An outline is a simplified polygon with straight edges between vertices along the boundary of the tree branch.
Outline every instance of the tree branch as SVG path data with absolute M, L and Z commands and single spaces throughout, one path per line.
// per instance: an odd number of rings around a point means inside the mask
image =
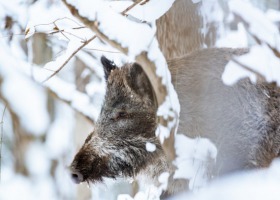
M 56 71 L 46 79 L 41 83 L 44 83 L 61 71 L 64 66 L 82 49 L 84 47 L 96 38 L 96 35 L 95 35 L 88 40 L 84 42 L 81 46 L 74 51 L 71 55 Z M 141 2 L 142 2 L 142 0 L 138 0 L 135 2 L 130 6 L 120 13 L 123 15 L 124 15 L 130 10 L 134 7 Z M 70 19 L 65 17 L 66 18 L 60 18 L 51 23 L 47 24 L 39 24 L 41 25 L 45 25 L 54 24 L 56 28 L 58 26 L 54 23 L 59 20 L 68 19 L 74 22 L 79 25 L 81 25 L 73 20 Z M 63 31 L 58 29 L 56 32 L 61 32 L 63 35 Z M 84 28 L 83 25 L 82 27 Z M 39 26 L 38 24 L 37 26 Z M 65 2 L 66 4 L 66 1 Z
M 249 29 L 250 23 L 243 18 L 244 17 L 235 13 L 234 14 L 245 26 L 247 31 L 255 40 L 259 45 L 263 43 L 267 45 L 272 51 L 276 57 L 280 59 L 280 53 L 276 48 L 272 46 L 267 42 L 262 40 L 255 34 Z
M 50 88 L 48 88 L 48 90 L 50 94 L 51 95 L 57 99 L 69 105 L 72 109 L 86 118 L 90 123 L 94 124 L 95 122 L 95 120 L 90 116 L 84 113 L 82 110 L 75 108 L 72 106 L 73 100 L 69 100 L 62 98 L 54 91 Z
M 96 38 L 96 35 L 90 38 L 90 39 L 86 41 L 78 48 L 77 48 L 65 62 L 52 74 L 41 83 L 44 83 L 50 79 L 62 70 L 63 68 L 75 55 L 84 47 Z
M 262 74 L 253 69 L 248 66 L 247 66 L 244 64 L 238 61 L 238 60 L 234 58 L 231 60 L 243 68 L 253 73 L 258 77 L 261 82 L 265 82 L 266 79 L 265 78 Z
M 3 128 L 4 122 L 4 117 L 7 106 L 5 105 L 2 115 L 0 124 L 1 126 L 0 141 L 0 183 L 1 181 L 1 177 L 2 161 L 2 153 L 3 137 L 4 132 Z

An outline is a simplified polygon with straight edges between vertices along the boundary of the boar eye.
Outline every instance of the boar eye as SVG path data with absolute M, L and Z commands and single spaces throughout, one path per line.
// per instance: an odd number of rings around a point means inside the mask
M 117 120 L 125 118 L 128 116 L 128 113 L 124 111 L 120 111 L 116 113 L 115 116 L 111 119 L 113 120 Z
M 120 111 L 122 112 L 118 112 L 118 118 L 123 118 L 127 116 L 127 113 L 124 111 Z

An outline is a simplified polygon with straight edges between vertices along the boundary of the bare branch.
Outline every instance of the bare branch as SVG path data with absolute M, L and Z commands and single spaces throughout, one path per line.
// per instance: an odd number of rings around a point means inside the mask
M 75 111 L 85 117 L 88 121 L 94 125 L 95 121 L 92 117 L 87 115 L 83 112 L 82 111 L 77 109 L 72 106 L 71 106 L 73 102 L 74 101 L 64 99 L 60 97 L 57 93 L 49 88 L 48 89 L 49 93 L 57 99 L 67 104 Z
M 280 54 L 279 50 L 278 50 L 274 47 L 273 47 L 265 41 L 261 40 L 258 36 L 250 31 L 249 26 L 250 26 L 249 22 L 248 22 L 241 16 L 235 13 L 235 16 L 243 22 L 244 26 L 245 24 L 246 29 L 248 32 L 255 40 L 258 44 L 262 44 L 262 43 L 267 45 L 272 51 L 276 57 L 280 59 Z
M 1 181 L 1 172 L 2 166 L 1 168 L 2 164 L 2 151 L 3 137 L 4 132 L 3 127 L 4 121 L 4 117 L 7 106 L 5 105 L 2 115 L 0 125 L 1 123 L 1 131 L 0 135 L 1 133 L 0 138 L 1 138 L 0 141 L 0 183 Z
M 266 80 L 264 76 L 260 73 L 253 69 L 248 66 L 247 66 L 244 64 L 240 62 L 236 59 L 232 58 L 234 59 L 231 60 L 243 68 L 255 74 L 258 78 L 259 81 L 260 79 L 262 83 L 263 82 Z
M 78 48 L 74 51 L 71 55 L 55 72 L 42 82 L 43 83 L 44 83 L 54 76 L 61 71 L 66 64 L 72 59 L 70 58 L 73 58 L 76 54 L 77 53 L 84 47 L 96 38 L 96 35 L 90 38 L 90 39 L 86 41 Z
M 121 53 L 117 51 L 112 51 L 99 49 L 93 48 L 86 48 L 83 50 L 92 51 L 97 51 L 111 53 Z
M 88 40 L 83 43 L 80 47 L 76 49 L 66 61 L 51 75 L 46 79 L 42 82 L 44 83 L 61 71 L 62 69 L 74 56 L 84 47 L 96 38 L 96 35 L 94 36 Z M 143 0 L 137 0 L 137 1 L 127 8 L 122 12 L 120 13 L 123 15 L 134 7 L 142 1 Z M 62 31 L 60 30 L 58 30 L 56 31 L 61 33 L 66 37 L 63 33 L 63 29 Z M 55 23 L 57 20 L 51 23 L 54 24 L 57 28 L 57 25 Z M 60 20 L 65 19 L 63 18 L 59 19 L 58 20 Z M 73 20 L 74 22 L 78 24 L 78 23 Z M 68 19 L 70 18 L 65 18 Z M 66 4 L 66 1 L 65 2 Z
M 135 2 L 123 11 L 122 10 L 121 14 L 124 15 L 130 10 L 141 2 L 143 1 L 141 0 L 136 0 Z

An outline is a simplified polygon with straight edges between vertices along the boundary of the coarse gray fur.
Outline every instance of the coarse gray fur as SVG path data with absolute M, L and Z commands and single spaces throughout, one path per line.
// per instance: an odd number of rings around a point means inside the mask
M 222 48 L 220 49 L 204 49 L 179 58 L 172 59 L 168 63 L 172 76 L 172 81 L 178 94 L 181 107 L 180 121 L 178 132 L 193 137 L 200 136 L 210 138 L 216 145 L 218 149 L 218 155 L 216 165 L 211 173 L 218 175 L 249 168 L 267 167 L 275 157 L 279 156 L 280 142 L 280 91 L 274 84 L 260 83 L 254 85 L 247 79 L 242 80 L 232 87 L 222 84 L 221 76 L 225 66 L 232 56 L 244 54 L 247 50 Z M 155 135 L 156 125 L 156 104 L 151 86 L 141 67 L 137 64 L 128 64 L 118 69 L 112 62 L 103 57 L 101 60 L 104 68 L 107 85 L 105 98 L 101 113 L 94 130 L 88 137 L 71 165 L 72 175 L 75 182 L 90 181 L 102 181 L 102 177 L 145 177 L 157 186 L 157 177 L 164 171 L 172 172 L 173 168 L 167 164 L 161 145 Z M 181 190 L 187 182 L 180 180 L 175 181 L 171 179 L 166 193 L 171 193 Z M 150 153 L 146 149 L 146 142 L 150 142 L 156 145 L 156 151 Z

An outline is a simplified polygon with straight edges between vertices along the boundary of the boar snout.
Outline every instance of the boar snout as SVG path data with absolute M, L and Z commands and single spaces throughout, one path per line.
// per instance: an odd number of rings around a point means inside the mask
M 75 170 L 72 170 L 71 168 L 71 178 L 74 183 L 78 184 L 84 181 L 83 176 L 81 173 Z

